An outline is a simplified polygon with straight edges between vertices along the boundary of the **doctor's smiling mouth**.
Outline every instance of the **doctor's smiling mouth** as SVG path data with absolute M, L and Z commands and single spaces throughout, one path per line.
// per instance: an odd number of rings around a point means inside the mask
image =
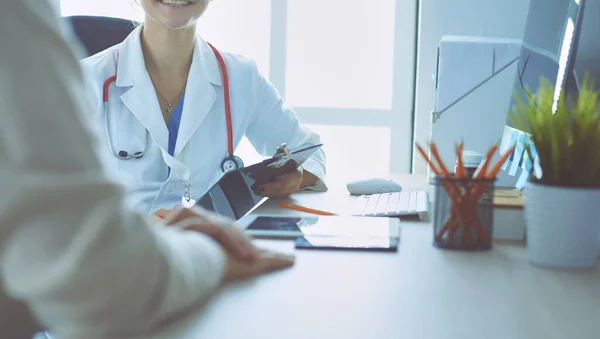
M 191 1 L 193 0 L 157 0 L 155 1 L 163 6 L 173 8 L 183 8 L 188 7 L 194 5 L 198 2 L 197 0 Z
M 147 18 L 153 19 L 151 21 L 157 22 L 171 29 L 194 28 L 198 20 L 205 11 L 212 0 L 132 0 L 143 8 Z

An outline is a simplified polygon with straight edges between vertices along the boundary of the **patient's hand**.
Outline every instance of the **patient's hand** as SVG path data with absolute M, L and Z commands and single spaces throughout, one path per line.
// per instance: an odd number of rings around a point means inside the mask
M 293 266 L 295 260 L 295 256 L 282 253 L 266 250 L 260 250 L 258 258 L 253 263 L 242 262 L 228 255 L 225 276 L 225 281 L 234 281 L 248 278 L 270 272 L 279 270 Z
M 153 215 L 155 217 L 162 221 L 166 217 L 170 214 L 174 212 L 175 209 L 160 209 L 156 211 L 155 211 Z
M 155 217 L 160 218 L 160 222 L 167 225 L 178 227 L 203 233 L 211 237 L 222 245 L 227 252 L 236 259 L 245 262 L 253 262 L 260 257 L 259 251 L 251 242 L 250 238 L 242 231 L 236 227 L 233 221 L 219 216 L 211 212 L 199 207 L 186 208 L 178 206 L 171 210 L 159 210 L 154 213 Z

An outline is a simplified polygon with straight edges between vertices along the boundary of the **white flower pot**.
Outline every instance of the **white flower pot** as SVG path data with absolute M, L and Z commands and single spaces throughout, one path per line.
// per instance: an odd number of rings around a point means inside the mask
M 532 263 L 545 266 L 564 268 L 588 268 L 594 266 L 600 249 L 600 189 L 588 189 L 557 187 L 528 182 L 524 191 L 525 213 L 527 240 L 527 250 L 529 259 Z

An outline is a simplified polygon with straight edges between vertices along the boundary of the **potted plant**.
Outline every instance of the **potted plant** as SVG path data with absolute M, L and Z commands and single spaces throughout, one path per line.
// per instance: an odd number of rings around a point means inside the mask
M 526 91 L 528 100 L 522 101 L 517 94 L 516 104 L 509 117 L 514 127 L 527 132 L 530 137 L 525 149 L 530 160 L 535 158 L 535 165 L 531 168 L 529 178 L 524 190 L 525 210 L 525 219 L 527 231 L 527 250 L 530 261 L 540 265 L 567 268 L 588 268 L 594 266 L 600 247 L 600 110 L 598 104 L 598 94 L 590 84 L 586 74 L 578 95 L 569 97 L 562 93 L 559 100 L 555 103 L 555 87 L 542 78 L 537 94 Z

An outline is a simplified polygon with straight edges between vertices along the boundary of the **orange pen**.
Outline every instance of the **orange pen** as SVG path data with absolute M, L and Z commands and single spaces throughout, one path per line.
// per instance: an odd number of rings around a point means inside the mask
M 313 209 L 293 204 L 284 202 L 280 202 L 279 205 L 280 207 L 299 211 L 304 212 L 310 213 L 318 215 L 329 216 L 336 216 L 337 214 L 332 213 L 324 211 Z

